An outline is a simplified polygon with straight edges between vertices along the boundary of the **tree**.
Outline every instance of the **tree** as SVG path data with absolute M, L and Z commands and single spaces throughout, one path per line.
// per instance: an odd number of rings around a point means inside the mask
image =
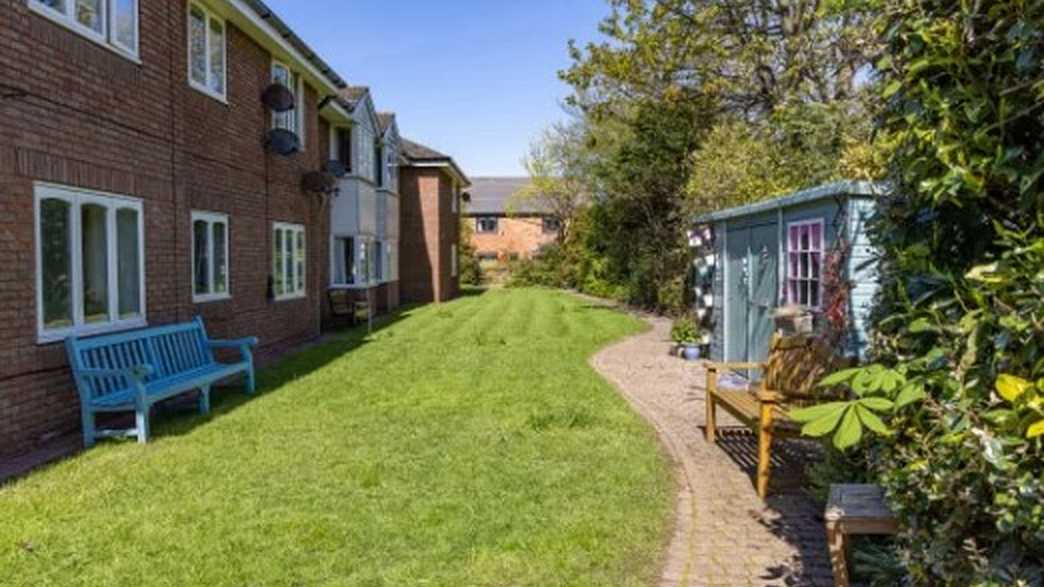
M 557 235 L 557 242 L 562 246 L 568 239 L 577 215 L 585 204 L 591 201 L 588 152 L 584 147 L 585 131 L 582 119 L 566 123 L 558 123 L 545 130 L 541 138 L 532 144 L 529 154 L 522 160 L 530 178 L 531 183 L 512 195 L 507 204 L 507 212 L 511 214 L 522 208 L 534 207 L 546 212 L 559 221 L 561 228 Z

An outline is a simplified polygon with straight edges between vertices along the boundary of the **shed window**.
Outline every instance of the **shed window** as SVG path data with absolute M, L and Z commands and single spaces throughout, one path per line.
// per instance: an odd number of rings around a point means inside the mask
M 824 223 L 822 219 L 817 220 L 788 223 L 788 243 L 786 292 L 787 302 L 811 308 L 820 308 L 822 284 L 822 270 L 824 243 Z

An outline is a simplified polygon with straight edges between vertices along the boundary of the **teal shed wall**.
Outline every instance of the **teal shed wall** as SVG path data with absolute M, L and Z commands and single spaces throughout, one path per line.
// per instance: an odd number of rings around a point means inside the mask
M 849 307 L 849 321 L 852 327 L 845 351 L 851 355 L 863 356 L 869 344 L 868 320 L 872 300 L 877 290 L 878 275 L 873 262 L 874 255 L 866 233 L 867 224 L 875 208 L 874 193 L 880 193 L 880 188 L 871 184 L 840 183 L 804 191 L 772 201 L 717 213 L 697 223 L 713 225 L 716 263 L 712 284 L 714 303 L 711 313 L 713 325 L 710 348 L 712 360 L 761 360 L 765 345 L 752 344 L 746 350 L 747 356 L 737 356 L 742 346 L 736 343 L 738 337 L 746 337 L 757 328 L 749 324 L 745 333 L 732 312 L 751 311 L 730 307 L 725 303 L 730 293 L 725 285 L 730 282 L 735 286 L 735 275 L 731 281 L 726 252 L 727 247 L 737 254 L 737 244 L 729 245 L 729 235 L 741 238 L 746 229 L 755 228 L 762 235 L 766 234 L 766 227 L 774 227 L 778 233 L 776 257 L 778 272 L 775 308 L 783 303 L 788 241 L 786 234 L 787 226 L 793 222 L 822 219 L 824 223 L 824 247 L 828 251 L 837 239 L 839 226 L 844 228 L 852 242 L 852 250 L 846 270 L 853 285 Z

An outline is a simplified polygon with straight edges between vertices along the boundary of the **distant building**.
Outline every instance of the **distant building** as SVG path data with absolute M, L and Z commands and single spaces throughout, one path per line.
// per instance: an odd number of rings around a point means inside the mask
M 401 274 L 399 279 L 402 301 L 415 303 L 440 302 L 455 298 L 459 292 L 459 232 L 462 190 L 470 186 L 470 181 L 451 157 L 421 144 L 402 138 L 400 144 L 402 159 L 400 170 L 401 218 Z
M 540 203 L 531 199 L 517 199 L 509 206 L 512 196 L 529 184 L 529 179 L 522 177 L 474 177 L 470 191 L 470 201 L 465 210 L 466 219 L 473 224 L 472 243 L 480 259 L 486 261 L 505 261 L 513 259 L 530 257 L 543 246 L 554 241 L 560 230 L 560 223 Z

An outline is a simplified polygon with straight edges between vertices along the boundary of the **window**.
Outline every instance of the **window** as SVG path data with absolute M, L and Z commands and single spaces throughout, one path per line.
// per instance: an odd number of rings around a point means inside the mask
M 398 243 L 395 241 L 386 242 L 386 261 L 387 265 L 386 278 L 387 281 L 398 281 L 399 276 L 397 256 L 398 258 Z
M 356 260 L 357 252 L 355 248 L 355 239 L 352 237 L 334 237 L 334 260 L 333 283 L 336 285 L 347 285 L 354 284 L 357 278 L 356 269 Z
M 380 142 L 376 142 L 374 149 L 374 160 L 376 183 L 379 188 L 385 187 L 385 181 L 383 148 Z
M 37 12 L 96 42 L 136 60 L 138 56 L 138 0 L 29 0 L 29 6 Z
M 229 236 L 227 215 L 205 212 L 193 211 L 191 216 L 192 222 L 192 245 L 193 299 L 196 303 L 229 298 Z
M 496 233 L 498 230 L 498 218 L 494 217 L 478 217 L 476 220 L 476 232 L 481 234 Z
M 372 132 L 367 129 L 362 127 L 358 127 L 353 134 L 356 140 L 355 151 L 358 155 L 358 160 L 355 169 L 358 175 L 363 178 L 369 180 L 374 181 L 374 159 L 372 155 L 374 151 L 374 136 Z
M 545 234 L 556 234 L 560 232 L 561 228 L 561 223 L 560 219 L 553 217 L 543 217 L 542 222 L 542 232 Z
M 189 78 L 190 86 L 206 94 L 223 101 L 226 99 L 226 31 L 224 21 L 199 5 L 190 2 L 188 17 L 188 36 Z
M 455 243 L 451 248 L 451 275 L 455 278 L 458 274 L 458 249 Z
M 824 221 L 818 220 L 789 223 L 788 228 L 786 298 L 789 303 L 817 309 L 820 305 L 822 283 L 821 278 L 823 258 Z
M 374 270 L 373 281 L 378 282 L 383 282 L 386 278 L 385 255 L 385 248 L 383 243 L 379 242 L 373 242 L 373 260 Z
M 398 193 L 398 179 L 395 150 L 390 146 L 386 149 L 385 159 L 386 157 L 385 167 L 384 171 L 386 175 L 386 186 L 390 191 Z
M 332 128 L 330 140 L 331 150 L 331 159 L 340 162 L 349 174 L 352 170 L 352 164 L 351 131 L 347 128 Z
M 304 297 L 306 292 L 305 283 L 305 261 L 306 257 L 305 236 L 305 230 L 303 225 L 283 223 L 273 223 L 273 279 L 275 300 L 280 300 Z
M 38 335 L 40 342 L 58 341 L 72 335 L 90 334 L 122 328 L 145 326 L 143 211 L 139 200 L 41 184 L 35 189 L 36 215 Z
M 297 135 L 303 148 L 304 142 L 304 116 L 305 106 L 303 81 L 299 74 L 292 71 L 285 65 L 279 62 L 272 62 L 272 81 L 283 85 L 295 94 L 295 107 L 291 110 L 279 113 L 273 113 L 273 127 L 290 131 Z

